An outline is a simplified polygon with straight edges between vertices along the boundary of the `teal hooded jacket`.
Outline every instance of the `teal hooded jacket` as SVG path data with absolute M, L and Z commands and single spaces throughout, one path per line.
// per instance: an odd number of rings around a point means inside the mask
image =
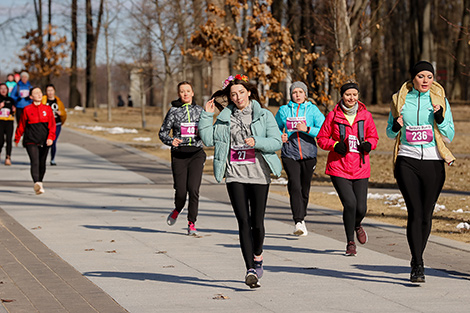
M 213 125 L 213 119 L 214 113 L 203 111 L 200 116 L 199 125 L 199 134 L 204 144 L 209 147 L 214 147 L 214 157 L 213 166 L 214 176 L 217 181 L 221 182 L 225 176 L 226 164 L 229 155 L 231 143 L 230 142 L 230 120 L 232 113 L 236 105 L 230 104 L 223 109 L 217 117 Z M 254 148 L 260 152 L 270 168 L 271 172 L 275 175 L 279 177 L 282 170 L 282 165 L 275 151 L 280 149 L 282 145 L 281 135 L 273 115 L 269 110 L 263 109 L 257 101 L 251 100 L 253 111 L 253 117 L 251 125 L 252 136 L 255 140 L 255 144 Z

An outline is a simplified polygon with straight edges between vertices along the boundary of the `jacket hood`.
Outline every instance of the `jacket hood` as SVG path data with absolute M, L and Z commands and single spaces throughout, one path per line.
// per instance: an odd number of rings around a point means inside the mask
M 171 102 L 171 105 L 174 107 L 180 107 L 184 104 L 179 97 L 178 99 Z M 192 105 L 196 105 L 196 101 L 195 103 L 194 98 L 191 104 Z

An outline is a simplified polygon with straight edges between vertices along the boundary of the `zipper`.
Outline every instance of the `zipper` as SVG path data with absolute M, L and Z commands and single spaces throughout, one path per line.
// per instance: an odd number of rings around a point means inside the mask
M 419 117 L 420 107 L 420 100 L 421 92 L 418 92 L 418 102 L 417 119 L 417 124 L 419 127 L 420 123 Z M 421 160 L 423 160 L 424 151 L 423 150 L 423 145 L 419 145 L 421 146 Z
M 303 156 L 301 144 L 300 138 L 299 131 L 296 132 L 298 143 L 299 149 L 300 159 L 303 160 Z M 296 117 L 298 117 L 300 106 L 300 104 L 298 104 L 297 110 Z M 306 113 L 305 111 L 304 114 Z
M 187 104 L 182 105 L 186 107 L 186 108 L 188 119 L 188 123 L 191 123 L 189 108 L 190 103 L 189 105 L 189 103 Z M 192 144 L 192 137 L 189 137 L 189 146 L 193 145 Z

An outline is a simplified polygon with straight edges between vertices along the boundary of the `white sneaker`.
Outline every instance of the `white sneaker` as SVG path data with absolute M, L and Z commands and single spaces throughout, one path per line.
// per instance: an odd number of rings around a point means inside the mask
M 34 185 L 34 190 L 37 196 L 38 195 L 43 194 L 45 191 L 43 187 L 43 183 L 41 182 L 36 182 Z
M 296 223 L 294 233 L 294 235 L 301 236 L 307 236 L 308 234 L 308 230 L 307 232 L 306 226 L 304 221 Z

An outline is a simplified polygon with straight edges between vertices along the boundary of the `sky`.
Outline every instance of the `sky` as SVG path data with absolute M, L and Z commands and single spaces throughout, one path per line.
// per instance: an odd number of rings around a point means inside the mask
M 0 0 L 0 25 L 12 18 L 17 18 L 15 22 L 0 28 L 0 45 L 2 48 L 0 55 L 0 71 L 4 73 L 21 70 L 22 64 L 18 57 L 18 55 L 25 43 L 25 40 L 21 38 L 27 31 L 36 27 L 36 21 L 33 0 Z M 52 24 L 58 26 L 57 32 L 61 35 L 66 35 L 70 41 L 70 0 L 54 0 L 52 10 L 53 14 L 52 19 Z M 78 18 L 79 36 L 79 66 L 84 66 L 85 54 L 84 49 L 84 38 L 82 29 L 85 21 L 84 14 L 79 14 Z M 97 63 L 105 63 L 104 54 L 99 52 L 97 56 Z M 47 0 L 43 0 L 43 13 L 46 14 L 47 6 Z M 104 36 L 100 36 L 99 45 L 104 47 Z M 84 10 L 80 6 L 84 6 L 84 1 L 79 1 L 79 6 L 79 10 Z M 118 27 L 124 27 L 122 23 L 113 23 Z M 104 48 L 99 47 L 98 51 L 104 51 Z M 98 1 L 94 0 L 92 2 L 96 3 Z

